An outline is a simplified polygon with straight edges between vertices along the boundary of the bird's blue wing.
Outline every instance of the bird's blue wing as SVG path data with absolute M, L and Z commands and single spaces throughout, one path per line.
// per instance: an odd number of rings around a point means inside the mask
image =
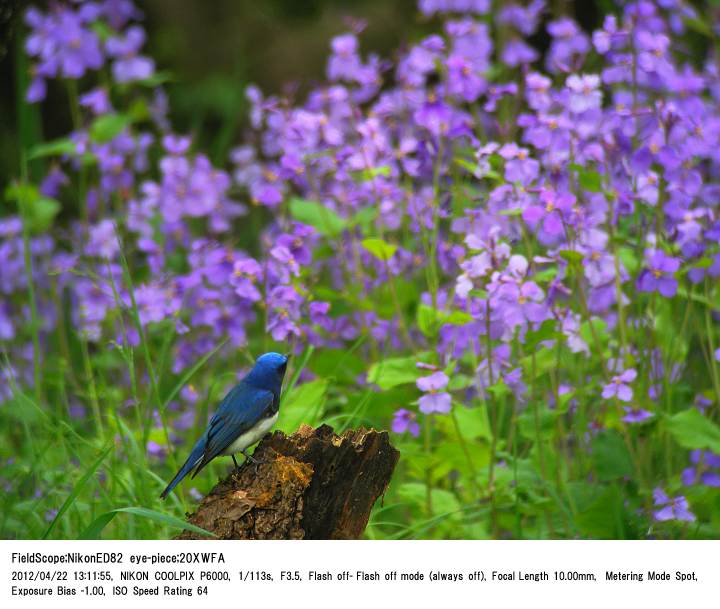
M 228 394 L 209 423 L 205 436 L 205 450 L 201 461 L 194 473 L 193 477 L 213 459 L 221 453 L 242 434 L 249 430 L 261 419 L 272 405 L 274 397 L 272 392 L 247 386 L 241 383 Z

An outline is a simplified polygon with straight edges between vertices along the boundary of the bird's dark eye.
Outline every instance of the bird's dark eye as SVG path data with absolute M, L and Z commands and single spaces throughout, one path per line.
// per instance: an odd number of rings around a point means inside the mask
M 280 373 L 284 373 L 286 371 L 287 363 L 288 362 L 286 362 L 279 366 L 278 370 Z

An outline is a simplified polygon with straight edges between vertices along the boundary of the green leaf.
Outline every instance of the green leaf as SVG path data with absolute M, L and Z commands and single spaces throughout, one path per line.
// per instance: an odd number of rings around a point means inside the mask
M 631 457 L 621 435 L 615 431 L 608 431 L 597 434 L 593 439 L 591 445 L 591 454 L 593 467 L 600 481 L 608 481 L 634 475 L 634 471 Z
M 640 262 L 637 257 L 634 250 L 628 247 L 621 247 L 618 251 L 619 258 L 626 270 L 632 275 L 636 274 L 640 267 Z
M 518 417 L 518 427 L 521 435 L 526 438 L 532 440 L 536 440 L 538 435 L 542 438 L 547 437 L 553 434 L 559 412 L 538 406 L 537 421 L 535 414 L 533 405 L 530 405 L 525 413 Z
M 174 80 L 174 77 L 172 73 L 168 71 L 158 71 L 148 78 L 136 81 L 132 81 L 136 84 L 151 88 L 154 88 L 166 83 Z
M 414 383 L 421 374 L 415 364 L 419 361 L 419 356 L 411 356 L 413 357 L 395 358 L 387 359 L 372 365 L 368 372 L 368 381 L 379 386 L 382 389 L 388 389 L 403 384 L 410 383 Z
M 543 283 L 551 280 L 555 278 L 558 270 L 554 265 L 539 271 L 533 275 L 533 280 L 539 283 Z
M 492 385 L 486 389 L 496 397 L 494 398 L 500 399 L 510 394 L 511 390 L 508 386 L 503 380 L 499 380 L 499 381 Z
M 539 329 L 526 332 L 525 343 L 525 351 L 529 352 L 535 349 L 539 343 L 549 340 L 556 339 L 562 340 L 565 336 L 556 330 L 557 320 L 553 319 L 544 320 Z
M 98 117 L 90 127 L 89 132 L 90 138 L 93 142 L 102 144 L 110 141 L 120 134 L 124 129 L 130 125 L 131 120 L 128 116 L 116 114 L 109 114 Z
M 347 225 L 347 221 L 340 217 L 337 213 L 318 202 L 297 198 L 292 198 L 289 203 L 290 214 L 297 220 L 314 227 L 320 233 L 325 236 L 334 237 L 340 235 Z
M 379 259 L 385 261 L 390 260 L 397 250 L 397 246 L 393 244 L 390 244 L 379 238 L 371 238 L 369 239 L 365 239 L 361 242 L 363 247 L 374 256 Z
M 215 534 L 178 518 L 177 517 L 143 507 L 126 507 L 109 511 L 96 518 L 85 530 L 81 535 L 79 539 L 99 539 L 101 534 L 104 529 L 114 518 L 118 513 L 126 513 L 148 519 L 163 525 L 184 530 L 189 530 L 210 537 L 215 537 Z
M 602 192 L 602 177 L 597 171 L 591 170 L 583 170 L 578 173 L 578 181 L 581 188 L 590 192 Z
M 581 253 L 574 250 L 569 250 L 565 249 L 560 251 L 560 256 L 567 261 L 572 264 L 574 263 L 577 264 L 581 263 L 583 259 L 583 255 Z
M 52 156 L 70 155 L 75 153 L 77 149 L 76 144 L 68 138 L 63 138 L 48 142 L 37 144 L 28 152 L 28 160 L 32 160 L 38 158 Z
M 444 324 L 459 325 L 464 325 L 473 322 L 474 318 L 469 314 L 463 311 L 458 310 L 445 315 L 443 322 Z
M 466 312 L 457 310 L 450 312 L 437 310 L 426 304 L 419 304 L 417 311 L 416 322 L 418 327 L 425 336 L 432 337 L 437 333 L 442 325 L 450 324 L 451 325 L 464 325 L 473 321 L 473 317 Z
M 614 486 L 609 486 L 590 503 L 575 519 L 576 524 L 583 534 L 594 538 L 605 539 L 620 539 L 625 537 L 625 511 L 622 504 L 623 498 L 619 490 Z
M 709 449 L 716 453 L 720 453 L 720 427 L 702 414 L 695 408 L 691 408 L 667 418 L 667 429 L 679 445 L 688 449 Z
M 96 471 L 114 447 L 111 443 L 87 469 L 81 478 L 75 484 L 70 494 L 65 501 L 41 538 L 46 540 L 56 525 L 62 517 L 73 504 L 90 478 L 94 475 Z
M 386 177 L 391 174 L 391 170 L 390 166 L 385 165 L 385 166 L 376 167 L 362 170 L 354 173 L 353 175 L 357 181 L 364 182 L 369 181 L 377 177 Z
M 348 224 L 349 227 L 359 226 L 363 234 L 367 234 L 370 230 L 373 222 L 378 214 L 378 208 L 374 206 L 370 206 L 362 209 L 355 214 L 351 219 Z
M 42 195 L 36 185 L 16 182 L 9 185 L 5 191 L 5 198 L 16 201 L 20 211 L 31 232 L 36 234 L 46 232 L 61 209 L 60 203 L 54 199 Z
M 329 384 L 327 379 L 317 379 L 295 387 L 288 393 L 282 404 L 277 428 L 289 433 L 294 433 L 303 422 L 312 426 L 319 422 L 325 405 L 327 389 Z
M 468 439 L 473 439 L 482 438 L 490 440 L 492 435 L 486 407 L 483 405 L 471 408 L 458 405 L 453 411 L 453 415 L 457 418 L 458 425 L 463 436 Z
M 581 324 L 579 333 L 581 338 L 589 345 L 591 349 L 595 349 L 595 341 L 593 337 L 593 332 L 600 343 L 605 342 L 609 337 L 607 330 L 607 324 L 603 319 L 594 318 L 590 321 L 586 321 Z
M 524 373 L 524 378 L 529 381 L 536 379 L 556 368 L 557 364 L 555 350 L 542 349 L 535 354 L 534 363 L 532 355 L 525 356 L 520 360 Z
M 434 488 L 431 491 L 432 510 L 434 515 L 446 514 L 460 517 L 460 505 L 456 496 L 450 491 Z M 427 487 L 424 483 L 409 482 L 401 485 L 398 489 L 398 495 L 401 501 L 414 507 L 423 509 L 427 498 Z

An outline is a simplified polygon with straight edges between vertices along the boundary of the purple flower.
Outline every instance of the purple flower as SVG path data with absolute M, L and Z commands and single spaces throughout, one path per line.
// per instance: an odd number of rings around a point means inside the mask
M 394 417 L 391 426 L 392 431 L 399 434 L 407 432 L 415 437 L 419 436 L 420 430 L 420 426 L 417 420 L 417 416 L 414 412 L 401 408 L 394 413 Z
M 710 487 L 720 487 L 720 456 L 710 451 L 694 450 L 690 454 L 690 460 L 694 467 L 685 468 L 681 475 L 681 479 L 684 485 L 689 486 L 699 484 Z
M 668 256 L 660 250 L 654 250 L 647 261 L 647 267 L 643 269 L 638 277 L 637 284 L 637 290 L 644 292 L 650 292 L 657 291 L 663 296 L 669 298 L 673 297 L 677 293 L 678 281 L 672 276 L 680 267 L 680 260 L 676 258 Z
M 551 236 L 555 237 L 564 234 L 564 230 L 563 219 L 567 222 L 574 206 L 576 202 L 575 196 L 571 193 L 557 193 L 553 191 L 544 189 L 540 195 L 540 199 L 543 205 L 530 205 L 523 210 L 522 217 L 533 230 L 542 220 L 542 228 L 544 232 Z
M 82 78 L 88 69 L 99 69 L 104 61 L 98 36 L 88 25 L 97 18 L 97 11 L 89 4 L 74 11 L 71 7 L 63 5 L 54 6 L 52 12 L 45 14 L 35 8 L 30 8 L 26 14 L 26 22 L 32 29 L 26 41 L 26 52 L 39 62 L 35 67 L 35 78 L 28 93 L 29 101 L 38 101 L 44 98 L 44 84 L 39 83 L 46 78 L 64 77 L 72 79 Z
M 578 114 L 590 110 L 600 108 L 602 101 L 602 92 L 599 90 L 600 80 L 599 76 L 594 74 L 586 75 L 582 75 L 572 74 L 567 78 L 566 85 L 569 92 L 569 107 L 571 111 Z
M 250 258 L 246 258 L 236 261 L 234 264 L 233 273 L 230 278 L 230 283 L 235 289 L 235 293 L 242 298 L 255 303 L 261 299 L 261 295 L 255 284 L 262 275 L 262 269 L 256 260 Z
M 632 424 L 637 423 L 641 423 L 653 417 L 652 413 L 648 411 L 638 407 L 634 407 L 624 406 L 625 413 L 626 413 L 624 417 L 622 417 L 622 421 Z
M 93 114 L 98 115 L 109 113 L 112 109 L 107 91 L 102 88 L 96 88 L 82 95 L 79 100 L 80 105 L 90 109 Z
M 510 182 L 518 182 L 524 186 L 528 185 L 536 179 L 539 173 L 540 165 L 538 161 L 529 157 L 529 152 L 527 148 L 518 147 L 514 142 L 501 147 L 498 152 L 502 158 L 506 159 L 505 168 L 505 178 Z
M 467 13 L 486 14 L 489 10 L 491 4 L 490 0 L 419 0 L 418 7 L 421 13 L 428 16 L 438 13 Z
M 114 224 L 112 220 L 107 219 L 102 221 L 90 229 L 90 238 L 86 250 L 88 254 L 104 258 L 111 259 L 119 252 L 119 245 L 115 230 Z
M 445 388 L 449 382 L 449 378 L 443 371 L 438 371 L 428 376 L 419 378 L 416 382 L 417 387 L 425 393 L 419 400 L 419 407 L 420 411 L 426 414 L 436 413 L 448 413 L 451 409 L 451 397 L 449 393 L 440 390 Z
M 159 459 L 164 459 L 167 453 L 166 447 L 152 440 L 148 440 L 146 447 L 147 447 L 147 453 L 152 457 Z
M 603 398 L 608 399 L 615 397 L 621 401 L 628 402 L 632 399 L 633 393 L 633 389 L 627 384 L 634 381 L 637 375 L 636 370 L 631 368 L 613 377 L 611 382 L 604 386 L 602 393 Z
M 145 42 L 145 32 L 140 26 L 133 26 L 128 29 L 124 37 L 111 37 L 106 44 L 106 49 L 109 55 L 115 58 L 112 68 L 115 80 L 119 83 L 125 83 L 137 80 L 145 80 L 154 74 L 154 61 L 137 53 Z
M 358 42 L 357 37 L 353 34 L 344 34 L 334 38 L 331 43 L 332 53 L 327 66 L 327 75 L 330 80 L 354 80 L 361 67 L 361 62 L 358 52 Z
M 663 489 L 658 487 L 653 491 L 654 505 L 660 508 L 653 512 L 654 519 L 661 522 L 675 520 L 687 522 L 692 522 L 696 520 L 695 516 L 689 509 L 689 505 L 684 496 L 678 496 L 670 499 Z

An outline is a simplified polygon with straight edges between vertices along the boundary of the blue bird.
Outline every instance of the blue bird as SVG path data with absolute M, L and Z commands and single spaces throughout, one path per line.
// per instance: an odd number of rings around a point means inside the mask
M 203 435 L 196 443 L 189 457 L 160 496 L 164 500 L 174 487 L 194 469 L 193 478 L 213 459 L 219 455 L 231 455 L 236 466 L 235 453 L 241 452 L 247 459 L 246 449 L 263 437 L 272 427 L 278 419 L 281 388 L 288 361 L 288 356 L 270 352 L 260 356 L 252 370 L 223 399 Z

